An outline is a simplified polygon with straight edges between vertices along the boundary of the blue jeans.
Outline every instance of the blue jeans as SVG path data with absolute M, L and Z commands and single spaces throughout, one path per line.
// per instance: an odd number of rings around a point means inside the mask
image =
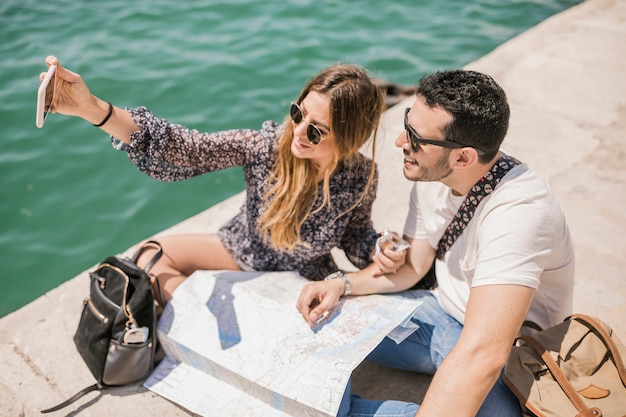
M 434 296 L 427 290 L 410 291 L 410 294 L 423 301 L 411 319 L 419 328 L 412 334 L 399 344 L 387 337 L 370 354 L 367 359 L 374 362 L 400 369 L 433 375 L 457 342 L 463 326 L 443 310 Z M 396 417 L 413 417 L 419 408 L 418 404 L 389 400 L 383 401 L 367 400 L 351 393 L 351 385 L 349 382 L 337 415 L 339 417 L 368 417 L 373 416 Z M 504 384 L 500 376 L 481 407 L 476 417 L 521 417 L 521 411 L 518 400 Z

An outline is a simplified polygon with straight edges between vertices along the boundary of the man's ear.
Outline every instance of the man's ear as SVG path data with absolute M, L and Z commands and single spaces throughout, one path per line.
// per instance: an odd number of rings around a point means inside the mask
M 454 168 L 465 168 L 478 163 L 478 153 L 474 148 L 468 147 L 456 149 L 452 152 L 453 159 L 452 164 Z

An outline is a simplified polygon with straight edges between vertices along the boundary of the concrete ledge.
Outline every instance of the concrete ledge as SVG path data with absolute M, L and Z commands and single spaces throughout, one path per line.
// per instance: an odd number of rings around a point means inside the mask
M 623 167 L 626 144 L 622 137 L 626 134 L 626 2 L 615 0 L 589 0 L 553 17 L 508 42 L 467 67 L 491 74 L 507 91 L 512 105 L 512 122 L 505 148 L 544 175 L 559 196 L 571 228 L 577 254 L 576 311 L 599 316 L 613 327 L 622 340 L 626 342 L 626 290 L 623 284 L 626 248 L 626 171 Z M 0 319 L 0 416 L 39 416 L 39 410 L 59 403 L 94 381 L 75 349 L 72 341 L 83 299 L 88 293 L 88 273 L 84 272 L 19 310 Z M 377 147 L 381 175 L 378 199 L 374 207 L 374 221 L 377 228 L 402 229 L 411 184 L 402 177 L 401 154 L 392 143 L 402 129 L 402 110 L 413 101 L 409 98 L 385 113 Z M 90 394 L 67 408 L 51 415 L 77 415 L 190 416 L 188 412 L 136 385 L 108 391 L 105 395 Z M 420 401 L 426 388 L 428 377 L 385 369 L 366 362 L 355 371 L 354 390 L 369 398 L 390 398 Z M 240 194 L 162 233 L 215 231 L 240 205 L 244 195 Z

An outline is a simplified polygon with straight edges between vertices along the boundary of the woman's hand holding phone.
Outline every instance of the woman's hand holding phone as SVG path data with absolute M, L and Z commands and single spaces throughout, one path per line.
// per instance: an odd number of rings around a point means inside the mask
M 65 68 L 60 64 L 55 56 L 48 56 L 45 61 L 49 68 L 47 72 L 40 74 L 40 79 L 42 83 L 39 88 L 40 91 L 48 88 L 52 88 L 51 101 L 47 107 L 44 100 L 42 103 L 41 112 L 39 104 L 37 110 L 37 126 L 39 127 L 43 126 L 43 122 L 39 125 L 40 116 L 45 118 L 46 113 L 60 113 L 65 115 L 82 117 L 85 118 L 85 114 L 96 107 L 94 111 L 98 111 L 96 98 L 92 96 L 87 86 L 80 75 L 73 72 Z M 52 70 L 53 66 L 56 70 Z M 46 84 L 47 88 L 43 86 Z
M 39 113 L 44 121 L 46 113 L 59 113 L 65 115 L 79 117 L 126 143 L 130 143 L 131 134 L 142 129 L 134 121 L 129 112 L 124 109 L 114 107 L 108 102 L 93 95 L 80 75 L 67 69 L 59 63 L 56 57 L 51 55 L 46 58 L 47 67 L 55 67 L 56 70 L 49 70 L 40 74 L 40 80 L 44 83 L 52 84 L 54 88 L 50 105 L 46 108 L 45 101 L 41 113 L 38 108 L 37 124 L 40 128 L 44 124 L 39 122 Z M 39 86 L 44 91 L 46 87 Z

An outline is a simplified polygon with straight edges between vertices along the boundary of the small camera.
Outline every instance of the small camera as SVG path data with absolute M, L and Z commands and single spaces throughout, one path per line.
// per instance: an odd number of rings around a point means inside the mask
M 376 253 L 380 252 L 386 249 L 391 249 L 399 252 L 407 249 L 411 246 L 406 241 L 395 234 L 386 229 L 385 229 L 381 235 L 376 242 Z

